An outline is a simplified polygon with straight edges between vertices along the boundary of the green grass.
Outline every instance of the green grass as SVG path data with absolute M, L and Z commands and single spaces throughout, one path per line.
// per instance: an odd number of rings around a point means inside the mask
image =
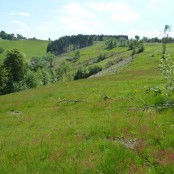
M 3 54 L 0 54 L 0 59 L 4 58 L 6 55 L 6 51 L 16 48 L 23 54 L 26 59 L 29 59 L 34 56 L 42 56 L 46 54 L 46 49 L 49 42 L 50 41 L 33 40 L 13 40 L 15 41 L 4 40 L 0 39 L 0 47 L 4 48 L 4 50 L 5 50 Z
M 145 92 L 144 86 L 151 86 L 161 83 L 161 77 L 158 69 L 158 65 L 161 52 L 161 45 L 147 45 L 144 52 L 137 55 L 133 62 L 126 67 L 118 74 L 96 78 L 69 82 L 59 83 L 7 95 L 0 96 L 0 173 L 93 173 L 97 173 L 101 174 L 106 173 L 150 173 L 154 174 L 165 173 L 174 173 L 174 169 L 173 165 L 174 161 L 174 144 L 173 135 L 174 115 L 173 110 L 166 110 L 160 111 L 153 109 L 136 109 L 136 107 L 143 106 L 143 101 L 146 103 L 153 103 L 156 98 L 150 98 Z M 133 149 L 125 147 L 124 143 L 120 143 L 121 137 L 128 141 L 136 140 L 136 145 Z M 74 102 L 56 103 L 60 99 L 64 100 L 85 100 L 86 102 L 72 103 Z M 170 44 L 167 51 L 173 53 L 173 44 Z M 102 98 L 106 95 L 112 98 L 106 101 Z
M 108 63 L 112 61 L 113 62 L 120 59 L 129 58 L 131 54 L 131 52 L 130 50 L 129 52 L 127 47 L 117 47 L 113 49 L 110 50 L 106 49 L 106 46 L 104 41 L 98 41 L 94 42 L 94 45 L 90 46 L 80 49 L 80 59 L 75 62 L 72 61 L 71 63 L 73 68 L 77 69 L 80 67 L 84 67 L 91 65 L 96 65 L 101 67 L 105 69 L 108 64 Z M 67 59 L 72 59 L 74 55 L 77 50 L 74 51 L 62 54 L 58 56 L 57 57 L 55 61 L 56 67 L 62 61 L 69 60 Z M 105 54 L 106 58 L 105 60 L 98 62 L 97 61 L 98 58 L 100 54 Z

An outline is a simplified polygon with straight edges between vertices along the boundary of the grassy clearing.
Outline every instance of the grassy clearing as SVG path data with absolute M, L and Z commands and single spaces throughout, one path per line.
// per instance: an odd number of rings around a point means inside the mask
M 6 51 L 10 50 L 11 49 L 17 48 L 24 56 L 27 59 L 29 59 L 34 56 L 42 56 L 46 54 L 46 49 L 49 42 L 49 41 L 32 40 L 18 40 L 14 41 L 4 40 L 0 40 L 0 47 L 4 48 L 4 50 L 5 50 L 3 54 L 0 54 L 0 59 L 5 57 L 6 53 Z
M 144 86 L 149 86 L 161 83 L 161 79 L 159 71 L 157 67 L 158 65 L 161 52 L 161 45 L 148 45 L 144 53 L 138 54 L 131 64 L 116 75 L 107 76 L 91 79 L 60 83 L 24 91 L 18 93 L 0 96 L 0 173 L 102 173 L 170 173 L 174 173 L 174 142 L 173 138 L 174 124 L 174 114 L 172 110 L 167 110 L 159 111 L 152 109 L 141 110 L 136 108 L 143 105 L 143 101 L 146 103 L 153 103 L 156 98 L 151 98 L 145 93 Z M 72 103 L 74 102 L 56 103 L 60 99 L 71 100 L 86 100 L 86 102 Z M 168 52 L 172 52 L 173 43 L 168 46 Z M 112 98 L 108 100 L 104 100 L 105 95 Z

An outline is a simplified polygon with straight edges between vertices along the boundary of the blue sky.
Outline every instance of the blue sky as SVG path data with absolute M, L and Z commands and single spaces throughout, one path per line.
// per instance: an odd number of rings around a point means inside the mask
M 134 35 L 153 37 L 160 37 L 165 24 L 170 25 L 174 27 L 174 22 L 173 18 L 174 12 L 174 0 L 0 0 L 1 7 L 0 14 L 0 30 L 3 30 L 9 33 L 21 34 L 27 37 L 36 37 L 39 39 L 46 39 L 50 38 L 53 40 L 65 35 L 80 34 L 125 34 L 130 36 L 128 37 L 134 37 Z M 172 31 L 170 36 L 174 37 L 174 32 Z

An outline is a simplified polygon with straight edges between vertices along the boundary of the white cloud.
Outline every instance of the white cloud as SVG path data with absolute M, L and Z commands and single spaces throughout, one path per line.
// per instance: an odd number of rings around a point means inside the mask
M 12 16 L 20 15 L 21 16 L 26 17 L 30 17 L 32 15 L 30 13 L 24 12 L 10 12 L 9 14 Z
M 114 21 L 125 22 L 131 22 L 139 19 L 140 18 L 140 14 L 131 8 L 128 4 L 124 3 L 111 2 L 107 2 L 105 3 L 87 3 L 87 6 L 91 8 L 96 11 L 108 13 L 109 17 Z
M 160 38 L 162 36 L 160 31 L 156 31 L 146 32 L 142 30 L 134 29 L 135 30 L 131 30 L 127 32 L 121 33 L 122 34 L 128 35 L 130 39 L 131 38 L 134 38 L 136 34 L 137 35 L 140 36 L 142 39 L 142 37 L 146 37 L 151 38 L 156 37 Z
M 108 2 L 106 3 L 87 3 L 87 7 L 88 6 L 93 9 L 99 11 L 106 12 L 108 12 L 119 11 L 117 10 L 121 11 L 126 10 L 130 8 L 127 4 L 122 3 Z
M 16 24 L 17 28 L 17 30 L 18 32 L 27 33 L 28 25 L 25 23 L 21 21 L 15 20 L 13 20 L 12 23 L 15 24 Z
M 126 11 L 120 12 L 118 12 L 111 14 L 111 19 L 115 21 L 126 22 L 131 22 L 139 19 L 140 18 L 140 14 L 134 11 L 130 10 Z
M 13 20 L 12 23 L 16 24 L 23 27 L 26 26 L 27 26 L 27 24 L 21 21 L 15 20 Z
M 21 16 L 27 17 L 31 16 L 29 13 L 25 12 L 19 12 L 17 13 Z
M 95 15 L 89 11 L 88 11 L 84 8 L 78 3 L 71 3 L 64 5 L 62 10 L 59 11 L 63 11 L 61 12 L 66 13 L 71 16 L 81 17 L 90 18 L 95 18 Z
M 46 26 L 37 26 L 36 29 L 42 32 L 49 32 L 49 28 Z
M 158 1 L 154 0 L 149 0 L 148 3 L 148 8 L 152 9 L 156 9 L 158 4 L 159 0 Z
M 84 18 L 73 16 L 63 16 L 59 18 L 61 19 L 60 20 L 64 27 L 67 29 L 73 30 L 77 32 L 84 32 L 90 34 L 94 33 L 96 32 L 96 28 L 101 27 L 103 27 L 103 24 L 97 21 L 92 20 L 92 21 L 84 19 Z
M 13 16 L 16 14 L 14 12 L 10 12 L 10 15 Z
M 63 28 L 72 32 L 79 33 L 84 32 L 82 33 L 91 34 L 96 33 L 99 28 L 104 26 L 102 23 L 97 20 L 96 21 L 96 17 L 90 10 L 89 12 L 84 4 L 82 5 L 78 3 L 70 3 L 63 6 L 63 9 L 59 10 L 58 8 L 57 12 L 62 15 L 59 18 L 60 23 L 62 27 Z

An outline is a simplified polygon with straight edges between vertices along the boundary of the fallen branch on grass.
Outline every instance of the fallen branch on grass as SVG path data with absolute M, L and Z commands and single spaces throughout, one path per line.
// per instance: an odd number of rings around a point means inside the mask
M 85 100 L 64 100 L 60 99 L 56 102 L 59 103 L 63 103 L 61 102 L 68 103 L 72 103 L 70 102 L 74 103 L 83 102 L 88 102 Z

